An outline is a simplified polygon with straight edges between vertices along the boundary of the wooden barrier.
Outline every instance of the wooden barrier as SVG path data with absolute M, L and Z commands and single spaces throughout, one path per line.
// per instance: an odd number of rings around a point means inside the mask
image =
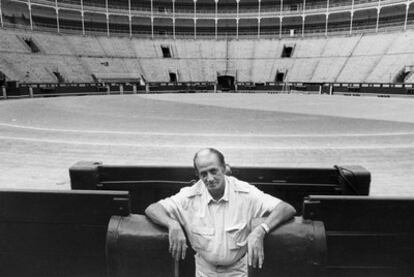
M 182 187 L 191 185 L 198 179 L 192 167 L 154 166 L 117 166 L 105 165 L 95 162 L 78 162 L 69 169 L 72 189 L 105 190 L 128 190 L 131 194 L 133 213 L 143 214 L 146 207 L 150 204 L 178 192 Z M 342 166 L 344 167 L 320 168 L 279 168 L 239 167 L 231 168 L 231 175 L 255 185 L 260 189 L 293 205 L 300 214 L 302 208 L 303 198 L 311 194 L 324 195 L 369 195 L 370 173 L 361 166 Z
M 324 221 L 326 230 L 328 254 L 327 269 L 328 276 L 350 277 L 369 276 L 414 276 L 414 220 L 412 216 L 414 209 L 414 198 L 390 198 L 354 196 L 311 196 L 304 202 L 303 215 L 304 219 Z
M 128 192 L 70 191 L 46 191 L 0 190 L 0 276 L 93 276 L 106 277 L 105 242 L 108 222 L 112 215 L 118 215 L 127 216 L 130 212 Z
M 187 253 L 185 261 L 175 264 L 168 250 L 168 231 L 150 222 L 144 215 L 131 215 L 127 217 L 112 216 L 108 229 L 107 248 L 108 273 L 110 277 L 126 277 L 130 276 L 151 277 L 173 277 L 175 272 L 179 272 L 179 277 L 193 277 L 195 272 L 193 255 Z M 249 277 L 265 277 L 276 276 L 280 277 L 295 276 L 312 276 L 319 277 L 323 274 L 326 251 L 325 233 L 323 223 L 314 221 L 304 221 L 300 218 L 296 218 L 272 232 L 265 239 L 265 261 L 262 270 L 250 270 Z

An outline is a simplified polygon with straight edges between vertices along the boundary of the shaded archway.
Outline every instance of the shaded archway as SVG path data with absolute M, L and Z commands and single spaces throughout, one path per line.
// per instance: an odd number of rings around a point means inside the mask
M 228 91 L 235 90 L 235 84 L 234 86 L 235 77 L 230 75 L 219 75 L 221 76 L 217 76 L 218 90 L 224 91 Z

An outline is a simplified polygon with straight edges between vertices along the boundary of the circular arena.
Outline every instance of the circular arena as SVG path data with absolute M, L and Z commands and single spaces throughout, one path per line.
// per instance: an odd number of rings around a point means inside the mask
M 335 165 L 359 164 L 368 169 L 372 173 L 371 195 L 394 196 L 413 195 L 414 165 L 414 112 L 412 99 L 285 94 L 160 94 L 156 95 L 118 95 L 25 99 L 0 102 L 1 158 L 1 169 L 0 186 L 4 188 L 23 188 L 70 189 L 68 168 L 79 160 L 101 161 L 107 164 L 168 165 L 191 165 L 192 156 L 198 149 L 209 146 L 220 148 L 228 158 L 228 164 L 235 166 L 310 167 L 329 167 Z
M 0 0 L 0 237 L 0 276 L 93 276 L 192 277 L 199 267 L 190 253 L 180 261 L 172 259 L 167 245 L 177 254 L 180 249 L 210 254 L 214 242 L 220 252 L 208 267 L 223 277 L 243 263 L 243 257 L 259 254 L 259 268 L 264 254 L 266 258 L 262 269 L 243 266 L 249 277 L 327 276 L 331 277 L 394 276 L 403 277 L 414 276 L 414 197 L 414 0 Z M 207 173 L 227 182 L 217 182 L 220 194 L 203 194 L 189 188 L 204 171 L 195 177 L 192 161 L 195 151 L 212 146 L 223 152 L 230 167 L 218 166 Z M 180 236 L 179 248 L 151 213 L 157 214 L 156 202 L 180 191 L 191 193 L 186 196 L 199 200 L 182 208 L 196 213 L 189 223 L 172 221 L 161 207 L 158 211 Z M 250 209 L 250 192 L 257 189 L 281 199 L 264 218 L 252 218 L 254 209 Z M 228 173 L 257 187 L 232 186 Z M 210 196 L 216 198 L 208 221 L 204 200 Z M 267 197 L 258 191 L 254 205 L 262 208 Z M 237 253 L 231 261 L 223 257 Z

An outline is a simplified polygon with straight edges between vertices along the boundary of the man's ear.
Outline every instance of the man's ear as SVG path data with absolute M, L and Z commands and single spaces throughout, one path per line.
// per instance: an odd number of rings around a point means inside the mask
M 225 167 L 225 175 L 230 176 L 231 176 L 232 172 L 231 168 L 229 164 L 226 164 Z

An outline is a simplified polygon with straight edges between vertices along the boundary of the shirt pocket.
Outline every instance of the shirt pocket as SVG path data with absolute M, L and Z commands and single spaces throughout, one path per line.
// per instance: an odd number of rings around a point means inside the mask
M 193 227 L 191 230 L 192 241 L 192 245 L 194 249 L 198 249 L 202 250 L 207 251 L 211 250 L 212 246 L 212 244 L 215 232 L 214 233 L 214 228 L 206 227 Z
M 229 245 L 229 249 L 232 250 L 239 249 L 246 246 L 247 244 L 248 229 L 246 223 L 238 223 L 230 226 L 225 229 Z

